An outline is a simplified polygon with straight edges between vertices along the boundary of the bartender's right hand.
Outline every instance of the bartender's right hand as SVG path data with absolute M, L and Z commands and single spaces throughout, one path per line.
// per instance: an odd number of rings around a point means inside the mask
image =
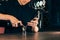
M 23 26 L 22 21 L 18 20 L 16 17 L 12 16 L 11 18 L 10 16 L 10 21 L 12 25 L 12 27 L 18 27 L 18 23 L 21 25 L 19 26 Z

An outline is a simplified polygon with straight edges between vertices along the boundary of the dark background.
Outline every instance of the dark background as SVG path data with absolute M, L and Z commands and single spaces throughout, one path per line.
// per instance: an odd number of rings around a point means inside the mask
M 43 16 L 43 21 L 42 30 L 45 31 L 60 31 L 60 0 L 46 0 L 46 5 L 45 10 L 49 12 L 43 14 L 44 18 Z

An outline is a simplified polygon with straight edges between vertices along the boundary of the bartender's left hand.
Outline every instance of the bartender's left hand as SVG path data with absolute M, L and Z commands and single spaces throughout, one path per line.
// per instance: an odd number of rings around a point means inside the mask
M 37 28 L 38 22 L 38 18 L 35 17 L 35 18 L 31 20 L 31 21 L 27 23 L 27 25 L 32 27 L 33 31 L 36 32 L 38 31 L 38 26 Z

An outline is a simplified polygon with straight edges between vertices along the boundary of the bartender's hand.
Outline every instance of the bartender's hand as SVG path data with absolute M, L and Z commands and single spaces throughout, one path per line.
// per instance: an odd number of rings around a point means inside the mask
M 38 18 L 35 17 L 34 19 L 27 23 L 27 25 L 32 27 L 32 31 L 37 32 L 38 32 L 38 26 L 37 28 L 38 22 Z
M 10 18 L 10 21 L 12 25 L 12 27 L 18 27 L 18 23 L 19 23 L 21 27 L 23 24 L 22 25 L 22 21 L 18 20 L 16 17 L 12 16 Z

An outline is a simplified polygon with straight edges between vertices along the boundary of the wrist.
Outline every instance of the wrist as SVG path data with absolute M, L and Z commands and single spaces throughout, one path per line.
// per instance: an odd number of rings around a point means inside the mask
M 14 18 L 14 16 L 8 15 L 8 20 L 10 20 Z
M 8 15 L 6 15 L 6 18 L 9 20 L 11 20 L 12 16 Z

